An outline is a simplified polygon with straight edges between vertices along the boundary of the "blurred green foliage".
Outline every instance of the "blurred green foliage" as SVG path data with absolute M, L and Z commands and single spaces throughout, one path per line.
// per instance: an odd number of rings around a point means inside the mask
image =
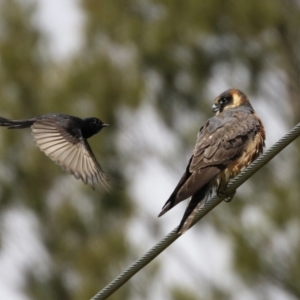
M 128 188 L 129 178 L 125 171 L 122 155 L 116 146 L 115 138 L 122 128 L 118 127 L 119 110 L 123 108 L 138 109 L 151 85 L 150 77 L 154 76 L 159 83 L 151 102 L 167 127 L 177 134 L 182 146 L 177 153 L 177 159 L 192 149 L 196 131 L 202 122 L 211 115 L 208 94 L 212 79 L 223 74 L 226 85 L 240 85 L 253 96 L 263 97 L 266 105 L 273 108 L 284 106 L 289 108 L 284 120 L 289 128 L 300 120 L 300 86 L 299 82 L 300 42 L 300 7 L 298 1 L 261 0 L 257 1 L 208 1 L 190 0 L 184 1 L 86 0 L 79 2 L 85 16 L 83 47 L 64 63 L 57 63 L 47 52 L 47 39 L 33 21 L 36 5 L 12 0 L 0 2 L 0 83 L 1 115 L 17 119 L 28 118 L 48 112 L 63 112 L 79 116 L 94 115 L 113 126 L 91 140 L 92 146 L 104 169 L 113 179 L 114 189 L 109 193 L 94 191 L 64 174 L 33 146 L 29 132 L 1 130 L 0 218 L 14 207 L 25 207 L 33 212 L 39 221 L 39 235 L 50 257 L 48 275 L 41 276 L 32 269 L 27 270 L 25 292 L 33 299 L 88 299 L 128 265 L 138 254 L 127 239 L 126 230 L 135 212 Z M 223 205 L 205 219 L 231 242 L 234 272 L 242 283 L 250 288 L 256 299 L 266 299 L 262 289 L 273 285 L 295 298 L 300 298 L 300 243 L 291 241 L 294 237 L 290 233 L 292 226 L 299 234 L 299 168 L 284 170 L 272 163 L 251 179 L 252 195 L 239 193 L 231 205 Z M 151 299 L 151 287 L 159 280 L 159 265 L 153 264 L 145 273 L 140 281 L 130 282 L 109 299 Z M 202 293 L 187 292 L 183 282 L 182 286 L 165 286 L 170 299 L 204 299 Z M 282 94 L 274 85 L 265 90 L 263 84 L 269 74 L 276 74 L 281 71 L 286 98 L 275 97 Z M 227 289 L 211 284 L 210 299 L 232 299 L 235 294 L 234 286 Z M 196 114 L 200 117 L 193 122 L 194 132 L 180 132 L 180 119 Z M 251 226 L 243 219 L 248 208 L 260 211 L 263 220 Z M 279 156 L 278 160 L 290 159 L 288 166 L 299 166 L 299 142 L 295 142 L 291 156 Z M 276 250 L 274 245 L 277 235 L 286 236 L 286 247 L 292 249 L 288 256 L 284 251 Z M 238 66 L 246 70 L 247 79 L 232 76 Z M 217 82 L 213 84 L 215 96 L 220 92 Z M 171 161 L 165 161 L 168 168 Z M 288 176 L 281 176 L 283 170 Z

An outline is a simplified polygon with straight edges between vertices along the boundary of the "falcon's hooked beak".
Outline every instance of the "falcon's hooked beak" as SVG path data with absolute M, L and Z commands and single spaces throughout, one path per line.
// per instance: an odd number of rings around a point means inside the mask
M 215 104 L 212 106 L 212 112 L 218 112 L 219 108 L 219 105 Z

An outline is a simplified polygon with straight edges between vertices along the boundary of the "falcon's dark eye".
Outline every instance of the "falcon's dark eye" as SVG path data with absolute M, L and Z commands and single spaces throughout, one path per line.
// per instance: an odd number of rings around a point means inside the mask
M 225 104 L 230 100 L 229 97 L 222 97 L 220 100 L 220 104 L 223 105 Z

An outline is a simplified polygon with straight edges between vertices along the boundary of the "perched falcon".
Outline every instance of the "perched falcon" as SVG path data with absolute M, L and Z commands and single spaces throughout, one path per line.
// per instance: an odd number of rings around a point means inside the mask
M 107 177 L 102 170 L 93 153 L 87 141 L 87 139 L 99 132 L 104 127 L 110 126 L 95 118 L 89 118 L 83 119 L 76 117 L 63 114 L 53 113 L 26 120 L 10 120 L 0 117 L 0 126 L 5 126 L 9 129 L 24 128 L 31 127 L 33 138 L 38 147 L 48 156 L 77 179 L 81 179 L 86 184 L 90 184 L 93 188 L 100 183 L 106 187 L 107 185 Z
M 228 182 L 258 157 L 263 151 L 265 136 L 265 132 L 264 127 L 260 119 L 256 114 L 248 98 L 244 93 L 237 89 L 230 89 L 220 94 L 215 100 L 211 110 L 217 114 L 202 125 L 198 134 L 196 144 L 186 170 L 175 189 L 163 207 L 159 217 L 165 213 L 180 202 L 190 197 L 189 202 L 178 229 L 179 234 L 184 233 L 190 226 L 196 213 L 204 199 L 210 195 L 215 190 L 219 195 L 224 190 Z

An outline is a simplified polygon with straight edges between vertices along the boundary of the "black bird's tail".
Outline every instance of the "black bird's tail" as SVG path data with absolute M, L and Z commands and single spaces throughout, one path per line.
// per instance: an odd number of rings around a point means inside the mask
M 210 189 L 210 185 L 211 184 L 207 183 L 198 191 L 192 196 L 189 202 L 183 217 L 177 229 L 177 234 L 182 234 L 187 231 L 190 227 L 199 208 L 203 201 L 209 193 Z
M 26 128 L 31 127 L 36 120 L 36 118 L 25 120 L 9 120 L 5 118 L 1 117 L 0 118 L 0 126 L 4 126 L 8 128 L 9 129 L 13 129 Z

